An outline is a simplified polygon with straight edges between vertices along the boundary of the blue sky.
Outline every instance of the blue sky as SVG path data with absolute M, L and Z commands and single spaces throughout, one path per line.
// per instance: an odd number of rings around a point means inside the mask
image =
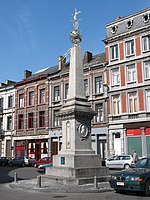
M 69 33 L 74 29 L 71 21 L 74 10 L 76 8 L 82 12 L 78 17 L 82 20 L 79 23 L 79 28 L 82 33 L 83 39 L 81 45 L 83 54 L 87 50 L 92 52 L 94 55 L 106 51 L 102 41 L 105 37 L 105 28 L 107 23 L 115 20 L 117 16 L 123 17 L 144 9 L 150 7 L 150 0 L 73 0 L 0 0 L 0 71 L 1 69 L 0 78 L 0 82 L 5 82 L 5 80 L 22 81 L 24 70 L 29 70 L 34 73 L 39 70 L 47 67 L 57 65 L 57 57 L 66 53 L 68 49 L 72 47 L 69 37 Z

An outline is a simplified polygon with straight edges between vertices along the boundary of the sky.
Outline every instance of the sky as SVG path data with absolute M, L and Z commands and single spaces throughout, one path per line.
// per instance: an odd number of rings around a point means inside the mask
M 19 81 L 23 80 L 24 76 L 24 70 L 28 70 L 34 73 L 39 70 L 49 67 L 57 65 L 58 56 L 63 55 L 73 46 L 69 37 L 69 33 L 74 30 L 72 22 L 73 18 L 72 14 L 74 13 L 75 8 L 82 13 L 77 17 L 80 19 L 79 24 L 79 28 L 82 34 L 83 39 L 80 45 L 82 49 L 82 55 L 86 51 L 90 51 L 94 55 L 105 52 L 105 47 L 102 41 L 105 37 L 106 29 L 106 24 L 115 20 L 117 16 L 123 17 L 137 12 L 146 8 L 150 8 L 150 0 L 73 0 L 0 0 L 0 72 L 0 82 L 5 82 L 6 80 Z

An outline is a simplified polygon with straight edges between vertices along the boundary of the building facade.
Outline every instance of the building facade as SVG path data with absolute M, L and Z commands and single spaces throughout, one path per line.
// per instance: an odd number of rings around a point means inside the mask
M 14 121 L 15 103 L 14 105 L 15 99 L 15 95 L 14 82 L 9 80 L 6 80 L 6 83 L 1 83 L 0 86 L 0 155 L 3 156 L 11 157 L 15 156 L 13 154 L 14 142 L 13 137 L 15 133 L 14 128 Z
M 108 107 L 108 116 L 109 120 L 108 127 L 108 137 L 109 145 L 108 152 L 110 155 L 117 154 L 126 154 L 124 153 L 132 154 L 133 149 L 137 150 L 139 156 L 150 156 L 150 122 L 149 124 L 150 116 L 150 9 L 146 9 L 136 13 L 122 18 L 118 17 L 114 22 L 106 24 L 106 37 L 104 41 L 106 45 L 106 60 L 108 61 L 107 70 L 107 78 L 109 102 Z

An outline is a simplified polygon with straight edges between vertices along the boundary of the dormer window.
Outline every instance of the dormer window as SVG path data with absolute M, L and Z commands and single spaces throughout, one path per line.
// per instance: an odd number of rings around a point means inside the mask
M 127 28 L 130 29 L 131 28 L 133 24 L 133 20 L 129 20 L 128 22 L 127 20 Z
M 119 28 L 115 25 L 111 27 L 111 33 L 114 34 L 117 32 L 117 28 Z
M 150 17 L 148 13 L 147 13 L 143 15 L 143 22 L 146 23 L 148 22 Z

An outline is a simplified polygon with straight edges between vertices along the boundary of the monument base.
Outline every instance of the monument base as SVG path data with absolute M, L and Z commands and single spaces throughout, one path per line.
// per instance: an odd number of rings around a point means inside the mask
M 68 184 L 79 185 L 91 183 L 94 183 L 94 179 L 96 176 L 97 181 L 108 181 L 109 177 L 109 172 L 108 168 L 101 166 L 101 160 L 99 157 L 99 155 L 95 155 L 91 154 L 92 155 L 58 155 L 54 156 L 54 165 L 55 166 L 46 168 L 46 174 L 43 178 L 49 180 L 47 181 L 51 183 Z

